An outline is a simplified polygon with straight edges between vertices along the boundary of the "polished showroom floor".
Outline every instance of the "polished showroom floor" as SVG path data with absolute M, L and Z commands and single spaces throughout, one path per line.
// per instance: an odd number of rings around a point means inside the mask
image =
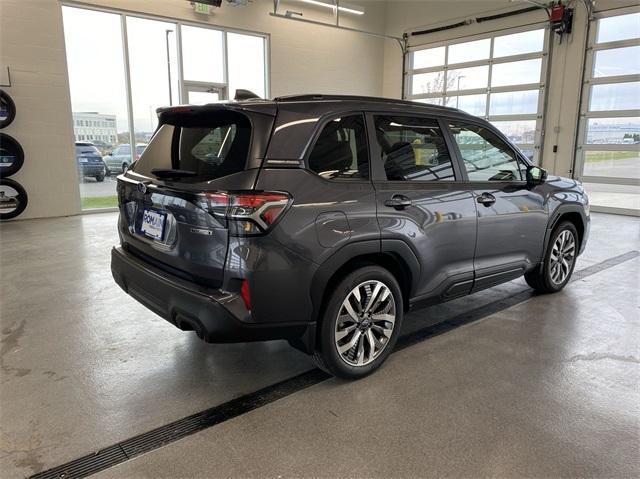
M 104 470 L 95 477 L 488 477 L 640 477 L 640 283 L 640 219 L 594 213 L 591 237 L 587 252 L 579 259 L 575 280 L 561 293 L 549 296 L 531 295 L 522 279 L 450 303 L 411 312 L 405 322 L 406 347 L 391 356 L 381 371 L 359 382 L 325 379 L 182 439 Z M 310 360 L 283 342 L 207 346 L 190 333 L 182 333 L 125 295 L 111 280 L 108 252 L 117 239 L 113 212 L 67 218 L 10 222 L 0 226 L 0 309 L 2 338 L 0 348 L 0 477 L 23 477 L 58 466 L 190 415 L 288 379 L 313 368 Z

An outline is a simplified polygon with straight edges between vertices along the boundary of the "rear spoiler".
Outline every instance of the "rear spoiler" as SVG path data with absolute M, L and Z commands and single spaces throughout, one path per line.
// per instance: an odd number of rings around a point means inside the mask
M 156 108 L 156 113 L 159 119 L 175 114 L 206 114 L 207 112 L 226 111 L 250 112 L 275 116 L 277 111 L 277 107 L 275 102 L 267 100 L 250 100 L 246 102 L 224 101 L 203 105 L 180 105 Z

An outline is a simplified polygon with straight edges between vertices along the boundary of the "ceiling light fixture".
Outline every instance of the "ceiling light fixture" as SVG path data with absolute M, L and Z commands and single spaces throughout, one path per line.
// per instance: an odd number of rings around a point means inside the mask
M 336 7 L 335 4 L 326 3 L 322 1 L 316 0 L 299 0 L 301 2 L 329 8 L 335 11 L 336 8 L 341 12 L 354 14 L 358 15 L 362 15 L 365 13 L 364 10 L 359 10 L 354 8 L 341 6 Z

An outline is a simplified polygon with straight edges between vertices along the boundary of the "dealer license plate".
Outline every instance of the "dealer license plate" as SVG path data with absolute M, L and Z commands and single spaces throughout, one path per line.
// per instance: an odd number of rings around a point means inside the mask
M 143 216 L 140 231 L 146 236 L 156 240 L 162 240 L 164 235 L 164 231 L 166 220 L 166 213 L 159 212 L 151 209 L 143 209 Z

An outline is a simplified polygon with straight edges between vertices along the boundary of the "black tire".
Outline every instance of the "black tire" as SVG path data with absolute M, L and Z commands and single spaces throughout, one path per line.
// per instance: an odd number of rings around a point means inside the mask
M 555 228 L 550 236 L 542 266 L 533 271 L 525 274 L 525 279 L 529 286 L 538 292 L 544 294 L 557 292 L 563 289 L 570 280 L 576 263 L 579 246 L 579 238 L 576 228 L 571 222 L 566 221 L 561 223 Z M 567 230 L 573 236 L 574 244 L 574 251 L 567 276 L 562 281 L 556 282 L 552 279 L 552 258 L 553 246 L 556 242 L 559 236 Z
M 14 158 L 10 166 L 0 166 L 0 178 L 4 178 L 12 175 L 19 171 L 23 165 L 24 161 L 24 152 L 19 142 L 12 137 L 4 133 L 0 133 L 0 156 L 5 157 L 13 156 Z
M 105 162 L 103 160 L 104 169 L 106 178 L 111 176 L 111 172 L 109 168 L 107 166 Z
M 16 181 L 9 179 L 0 179 L 0 220 L 8 220 L 19 216 L 26 208 L 28 201 L 28 195 L 22 186 Z M 16 191 L 16 196 L 12 198 L 10 205 L 5 195 L 6 187 L 11 188 Z M 12 211 L 4 212 L 7 206 L 14 206 L 16 207 Z
M 378 266 L 373 265 L 362 267 L 346 275 L 332 290 L 325 303 L 318 328 L 317 346 L 313 356 L 314 360 L 318 367 L 331 374 L 346 379 L 357 379 L 367 376 L 379 367 L 393 350 L 401 329 L 404 310 L 403 300 L 400 288 L 394 276 L 387 270 Z M 335 329 L 339 314 L 342 310 L 343 302 L 357 286 L 368 281 L 378 281 L 387 287 L 393 297 L 395 308 L 395 320 L 391 334 L 384 347 L 372 361 L 365 365 L 353 365 L 348 363 L 338 351 L 338 347 L 335 341 Z
M 126 173 L 126 172 L 128 168 L 128 167 L 127 163 L 123 163 L 122 166 L 122 173 Z
M 99 182 L 103 182 L 105 178 L 105 173 L 103 172 L 104 173 L 95 176 L 96 181 Z
M 10 95 L 3 90 L 0 90 L 0 107 L 5 111 L 7 116 L 2 120 L 0 120 L 0 128 L 4 128 L 11 124 L 15 118 L 16 114 L 16 108 L 15 104 Z

